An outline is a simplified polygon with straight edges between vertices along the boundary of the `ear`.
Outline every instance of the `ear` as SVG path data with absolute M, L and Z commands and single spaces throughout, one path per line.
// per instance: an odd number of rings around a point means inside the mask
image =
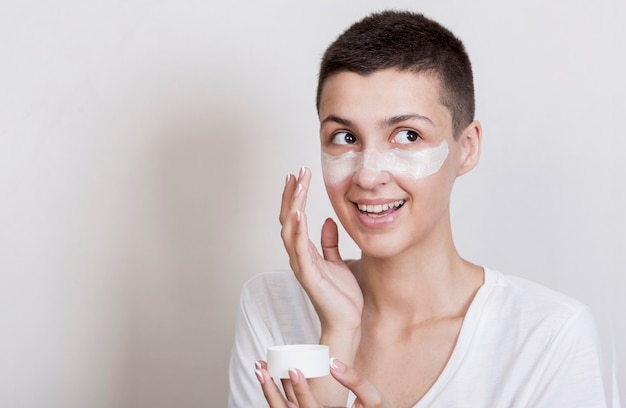
M 466 173 L 473 169 L 477 164 L 480 158 L 482 135 L 482 128 L 480 122 L 474 120 L 461 134 L 458 141 L 460 148 L 460 163 L 457 174 L 457 177 Z

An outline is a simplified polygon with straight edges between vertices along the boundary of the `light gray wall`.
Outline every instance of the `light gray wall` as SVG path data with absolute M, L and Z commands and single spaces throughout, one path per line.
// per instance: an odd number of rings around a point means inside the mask
M 585 301 L 597 317 L 610 365 L 614 340 L 619 365 L 626 366 L 625 295 L 626 198 L 624 62 L 626 8 L 623 1 L 529 1 L 514 5 L 483 1 L 292 2 L 284 1 L 38 1 L 3 0 L 0 4 L 0 407 L 213 407 L 226 405 L 227 367 L 240 285 L 259 271 L 287 267 L 276 218 L 285 173 L 306 164 L 315 174 L 309 207 L 312 236 L 317 241 L 322 220 L 331 213 L 320 179 L 314 99 L 317 65 L 322 52 L 332 39 L 357 18 L 385 6 L 421 10 L 445 24 L 465 40 L 475 66 L 479 116 L 484 126 L 484 154 L 478 169 L 459 180 L 452 208 L 459 251 L 472 261 L 537 281 Z M 356 249 L 343 238 L 344 255 L 356 257 Z

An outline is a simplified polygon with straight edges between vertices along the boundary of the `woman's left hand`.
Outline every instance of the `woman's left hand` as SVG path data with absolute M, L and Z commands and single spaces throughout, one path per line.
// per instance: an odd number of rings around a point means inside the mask
M 267 370 L 267 364 L 263 361 L 259 361 L 255 373 L 262 387 L 265 397 L 271 408 L 324 408 L 316 400 L 309 388 L 307 380 L 299 370 L 293 369 L 289 371 L 290 378 L 281 380 L 286 396 L 283 396 Z M 381 393 L 355 370 L 336 359 L 331 359 L 331 374 L 341 384 L 353 392 L 357 398 L 351 408 L 389 408 L 390 406 Z

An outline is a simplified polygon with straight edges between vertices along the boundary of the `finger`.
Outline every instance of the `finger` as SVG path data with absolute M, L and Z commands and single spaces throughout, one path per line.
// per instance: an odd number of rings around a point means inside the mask
M 321 257 L 309 239 L 308 230 L 308 220 L 306 214 L 299 211 L 296 214 L 297 223 L 294 246 L 296 264 L 294 270 L 299 279 L 305 279 L 306 281 L 307 276 L 303 276 L 302 272 L 305 272 L 314 268 L 315 259 L 321 259 Z
M 291 408 L 270 376 L 266 368 L 257 369 L 254 371 L 257 379 L 261 385 L 264 395 L 267 401 L 271 408 Z
M 297 185 L 294 194 L 294 209 L 297 209 L 303 212 L 305 211 L 308 194 L 309 189 L 312 176 L 310 171 L 307 167 L 302 167 L 299 173 L 297 181 Z
M 283 195 L 279 220 L 281 224 L 281 237 L 290 261 L 290 265 L 292 268 L 296 267 L 295 261 L 294 236 L 297 222 L 293 207 L 293 198 L 297 185 L 296 179 L 293 175 L 289 174 Z
M 283 225 L 290 211 L 291 203 L 293 200 L 293 194 L 295 190 L 297 183 L 295 183 L 296 179 L 292 174 L 288 173 L 285 181 L 285 185 L 282 196 L 281 203 L 281 207 L 279 215 L 279 220 L 282 226 Z
M 293 387 L 290 380 L 288 379 L 281 379 L 282 386 L 288 401 L 289 401 L 293 403 L 297 403 L 297 399 L 294 392 Z
M 290 381 L 292 385 L 295 396 L 297 398 L 298 408 L 321 408 L 320 404 L 317 402 L 310 389 L 308 383 L 306 379 L 300 370 L 296 369 L 290 369 L 289 372 Z
M 325 220 L 322 228 L 321 239 L 321 244 L 323 256 L 327 261 L 332 262 L 341 262 L 342 260 L 338 248 L 338 229 L 336 223 L 331 219 L 329 218 Z
M 364 378 L 354 369 L 348 366 L 333 357 L 331 360 L 331 374 L 341 384 L 352 391 L 357 398 L 354 406 L 360 407 L 361 406 L 375 408 L 373 407 L 382 408 L 389 407 L 388 403 L 386 402 L 382 393 Z
M 285 189 L 284 187 L 281 203 L 281 210 L 279 216 L 279 220 L 283 225 L 289 214 L 293 210 L 292 204 L 296 195 L 295 192 L 304 187 L 308 188 L 311 176 L 310 170 L 303 166 L 300 170 L 297 177 L 291 174 L 288 174 L 285 181 Z M 302 210 L 305 208 L 299 208 Z
M 311 174 L 309 170 L 304 167 L 302 167 L 297 180 L 293 181 L 291 176 L 289 182 L 285 189 L 283 202 L 281 212 L 281 222 L 282 224 L 281 235 L 285 247 L 292 261 L 295 254 L 293 249 L 296 231 L 297 231 L 297 212 L 304 212 L 311 178 Z

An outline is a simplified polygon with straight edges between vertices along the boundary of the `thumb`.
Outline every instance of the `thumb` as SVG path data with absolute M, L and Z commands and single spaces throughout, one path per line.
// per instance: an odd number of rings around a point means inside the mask
M 341 256 L 340 256 L 338 248 L 338 229 L 336 224 L 331 218 L 327 218 L 324 223 L 322 228 L 321 237 L 321 245 L 324 259 L 330 262 L 342 262 Z
M 384 408 L 388 408 L 389 404 L 379 390 L 374 387 L 371 383 L 364 378 L 353 368 L 332 357 L 330 363 L 332 376 L 341 384 L 353 392 L 356 397 L 353 407 Z

